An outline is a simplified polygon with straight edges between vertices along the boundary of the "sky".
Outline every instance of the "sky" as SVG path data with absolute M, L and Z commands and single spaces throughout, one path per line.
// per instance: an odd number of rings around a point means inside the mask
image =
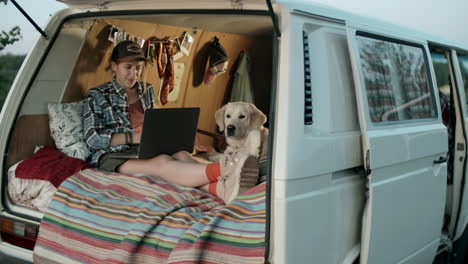
M 5 31 L 7 32 L 15 26 L 20 26 L 22 38 L 21 40 L 12 45 L 8 45 L 4 50 L 0 51 L 0 54 L 10 53 L 15 54 L 27 54 L 41 34 L 29 23 L 29 22 L 15 6 L 9 0 L 7 5 L 0 3 L 0 32 Z M 66 5 L 54 0 L 15 0 L 43 30 L 50 17 L 50 15 L 61 9 L 66 8 Z
M 462 44 L 468 47 L 468 0 L 303 0 L 305 1 L 316 2 L 336 7 L 359 14 L 379 18 L 397 24 L 410 27 L 418 30 L 428 32 Z M 15 54 L 27 54 L 40 35 L 30 23 L 16 8 L 10 1 L 7 5 L 0 3 L 0 31 L 8 31 L 13 27 L 17 25 L 21 27 L 22 39 L 14 44 L 9 46 L 0 52 L 0 54 L 10 53 Z M 66 8 L 66 5 L 54 0 L 16 0 L 18 4 L 22 7 L 41 28 L 44 28 L 49 19 L 51 14 L 61 9 Z

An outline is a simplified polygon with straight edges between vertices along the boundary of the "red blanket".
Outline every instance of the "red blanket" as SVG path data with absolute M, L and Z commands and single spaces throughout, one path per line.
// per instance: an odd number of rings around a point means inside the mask
M 57 188 L 59 187 L 64 180 L 82 170 L 91 167 L 85 161 L 67 156 L 56 149 L 45 145 L 32 156 L 19 164 L 16 170 L 16 177 L 24 179 L 33 179 L 49 181 Z

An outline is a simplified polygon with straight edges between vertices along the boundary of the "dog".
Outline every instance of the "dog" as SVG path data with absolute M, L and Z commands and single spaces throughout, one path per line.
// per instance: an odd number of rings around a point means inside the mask
M 233 102 L 225 105 L 215 112 L 215 118 L 216 123 L 225 136 L 227 145 L 225 152 L 229 153 L 242 152 L 250 156 L 253 156 L 261 161 L 266 160 L 268 143 L 268 129 L 263 126 L 267 120 L 266 115 L 261 112 L 254 104 L 242 102 Z M 218 162 L 222 154 L 209 157 L 209 161 Z

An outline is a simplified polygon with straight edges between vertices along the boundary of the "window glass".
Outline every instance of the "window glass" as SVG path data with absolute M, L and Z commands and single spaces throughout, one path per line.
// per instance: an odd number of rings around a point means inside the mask
M 447 95 L 451 94 L 449 88 L 448 90 L 450 83 L 450 78 L 449 71 L 448 60 L 444 54 L 442 53 L 431 53 L 431 56 L 435 73 L 437 85 L 440 91 Z
M 463 83 L 464 87 L 465 95 L 467 99 L 467 104 L 468 102 L 468 55 L 459 55 L 458 58 Z
M 431 53 L 432 61 L 436 77 L 436 82 L 437 84 L 441 109 L 443 123 L 451 129 L 451 124 L 449 124 L 451 114 L 450 113 L 451 95 L 451 91 L 452 87 L 451 86 L 449 62 L 447 58 L 449 56 L 448 52 L 447 54 L 433 52 Z
M 398 121 L 430 118 L 434 118 L 436 114 L 435 104 L 431 91 L 423 49 L 418 47 L 360 36 L 358 36 L 357 40 L 367 97 L 369 109 L 370 121 L 375 122 Z
M 452 109 L 451 104 L 452 106 L 451 90 L 453 89 L 451 80 L 449 62 L 450 52 L 441 52 L 433 51 L 431 53 L 432 61 L 435 73 L 438 90 L 438 94 L 440 102 L 441 115 L 443 124 L 447 127 L 448 136 L 448 140 L 447 165 L 448 166 L 447 175 L 448 183 L 453 181 L 453 173 L 454 145 L 454 141 L 455 133 L 454 135 L 455 120 L 451 117 L 453 116 Z

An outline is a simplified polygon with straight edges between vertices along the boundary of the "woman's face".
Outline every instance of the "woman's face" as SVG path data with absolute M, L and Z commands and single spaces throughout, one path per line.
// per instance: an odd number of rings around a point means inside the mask
M 111 62 L 112 68 L 116 75 L 116 79 L 121 86 L 127 91 L 133 88 L 140 77 L 144 66 L 144 61 L 129 61 L 127 62 L 121 62 L 119 63 Z

